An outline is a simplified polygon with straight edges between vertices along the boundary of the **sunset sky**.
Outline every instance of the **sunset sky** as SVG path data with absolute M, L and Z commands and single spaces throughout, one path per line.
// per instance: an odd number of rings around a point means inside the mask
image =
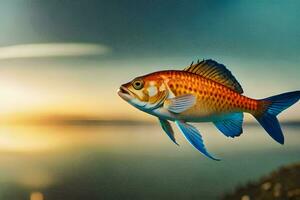
M 211 58 L 226 65 L 232 72 L 243 87 L 246 95 L 255 98 L 262 98 L 288 91 L 300 90 L 300 27 L 298 26 L 300 17 L 300 1 L 241 1 L 203 1 L 193 0 L 186 3 L 181 1 L 66 1 L 1 1 L 0 12 L 0 99 L 1 121 L 23 119 L 73 118 L 78 119 L 129 120 L 151 120 L 152 118 L 138 111 L 119 98 L 116 92 L 120 85 L 139 75 L 163 69 L 182 69 L 194 60 L 206 58 Z M 300 105 L 298 104 L 281 116 L 287 120 L 300 120 Z

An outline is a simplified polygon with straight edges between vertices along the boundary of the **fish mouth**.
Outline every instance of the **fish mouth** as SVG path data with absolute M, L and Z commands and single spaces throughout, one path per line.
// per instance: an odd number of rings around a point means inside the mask
M 130 91 L 126 88 L 127 87 L 122 86 L 118 89 L 118 95 L 122 98 L 127 101 L 131 100 L 133 98 Z
M 130 94 L 128 90 L 126 90 L 128 89 L 123 86 L 121 86 L 119 90 L 119 92 L 126 94 Z

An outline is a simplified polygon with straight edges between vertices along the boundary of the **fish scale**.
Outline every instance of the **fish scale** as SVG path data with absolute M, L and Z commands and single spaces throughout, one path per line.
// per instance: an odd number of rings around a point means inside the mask
M 192 107 L 188 110 L 180 114 L 184 115 L 186 114 L 194 116 L 201 115 L 198 117 L 213 114 L 219 114 L 231 112 L 246 112 L 255 113 L 258 107 L 258 103 L 257 100 L 249 98 L 239 94 L 231 89 L 216 82 L 195 74 L 183 71 L 167 71 L 158 73 L 157 75 L 168 79 L 168 85 L 170 89 L 175 96 L 178 96 L 186 94 L 195 94 L 197 97 L 197 103 Z

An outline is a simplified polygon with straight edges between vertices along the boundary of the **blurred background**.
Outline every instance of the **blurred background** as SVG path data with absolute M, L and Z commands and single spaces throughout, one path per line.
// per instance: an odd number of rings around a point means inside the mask
M 300 103 L 295 105 L 280 116 L 286 139 L 285 146 L 277 145 L 249 115 L 245 116 L 244 134 L 234 140 L 224 137 L 210 124 L 197 124 L 210 151 L 222 158 L 223 162 L 214 162 L 201 155 L 183 140 L 180 134 L 176 131 L 180 146 L 173 145 L 157 123 L 156 119 L 131 107 L 115 94 L 120 85 L 139 75 L 166 69 L 182 69 L 197 59 L 212 58 L 228 67 L 243 87 L 246 96 L 262 98 L 289 91 L 300 90 L 299 72 L 300 30 L 300 2 L 295 0 L 276 1 L 206 1 L 202 0 L 178 1 L 138 0 L 126 1 L 40 0 L 0 0 L 0 192 L 0 199 L 18 200 L 29 199 L 33 200 L 110 199 L 219 199 L 226 193 L 233 191 L 238 185 L 253 181 L 280 166 L 300 162 Z

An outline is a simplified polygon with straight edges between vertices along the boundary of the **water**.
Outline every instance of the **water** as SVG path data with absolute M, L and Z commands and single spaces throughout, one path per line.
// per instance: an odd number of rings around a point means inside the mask
M 243 135 L 235 139 L 227 138 L 219 133 L 213 126 L 206 124 L 196 125 L 201 131 L 209 151 L 223 160 L 219 162 L 213 161 L 201 155 L 189 145 L 176 130 L 177 136 L 180 147 L 175 146 L 162 131 L 158 125 L 128 126 L 32 126 L 0 127 L 0 200 L 21 200 L 25 199 L 40 200 L 113 199 L 218 199 L 225 193 L 232 191 L 236 186 L 255 180 L 280 166 L 300 161 L 300 140 L 299 133 L 300 127 L 294 126 L 283 126 L 287 143 L 283 146 L 275 143 L 259 126 L 245 125 Z

